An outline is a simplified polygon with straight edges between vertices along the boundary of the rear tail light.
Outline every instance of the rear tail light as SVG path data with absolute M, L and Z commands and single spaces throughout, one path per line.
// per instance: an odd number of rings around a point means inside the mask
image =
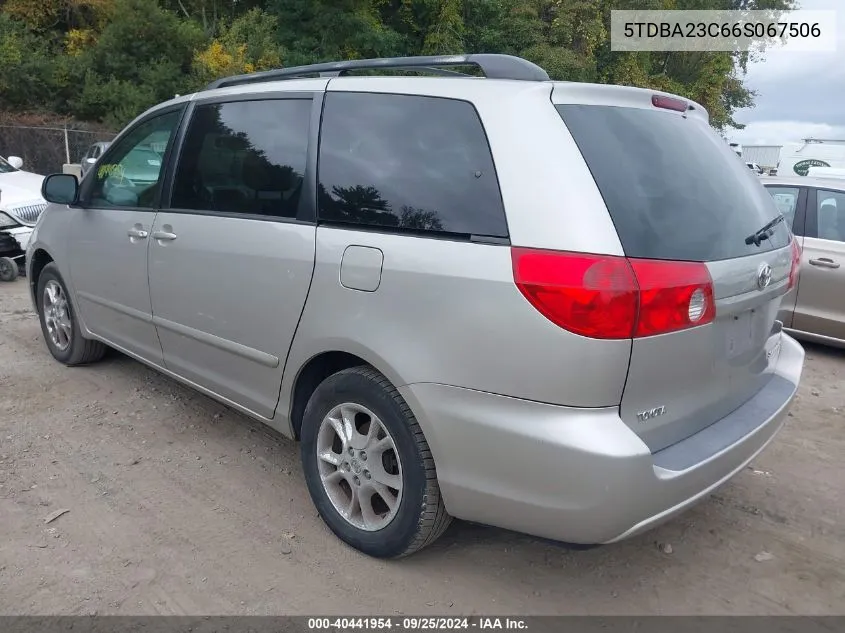
M 796 238 L 793 235 L 791 243 L 791 266 L 788 283 L 788 289 L 792 289 L 797 282 L 800 270 L 801 250 Z
M 553 323 L 569 331 L 587 337 L 603 339 L 622 339 L 656 335 L 706 324 L 716 318 L 712 282 L 705 264 L 697 263 L 630 259 L 621 257 L 514 248 L 512 254 L 514 277 L 517 287 L 533 306 Z
M 634 337 L 650 336 L 689 328 L 711 322 L 715 316 L 715 306 L 712 281 L 705 264 L 701 263 L 630 259 L 630 262 L 639 286 L 639 313 Z

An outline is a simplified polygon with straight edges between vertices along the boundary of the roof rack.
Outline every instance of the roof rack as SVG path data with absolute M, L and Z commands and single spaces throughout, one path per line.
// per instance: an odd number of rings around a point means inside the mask
M 313 75 L 322 76 L 339 76 L 350 71 L 359 70 L 389 69 L 420 70 L 443 76 L 468 76 L 463 73 L 437 68 L 447 66 L 465 66 L 470 65 L 479 67 L 487 78 L 532 81 L 546 81 L 550 79 L 545 70 L 530 61 L 515 56 L 499 54 L 470 54 L 464 55 L 424 56 L 368 59 L 321 63 L 266 71 L 228 77 L 217 80 L 206 86 L 207 90 L 245 84 L 282 80 Z

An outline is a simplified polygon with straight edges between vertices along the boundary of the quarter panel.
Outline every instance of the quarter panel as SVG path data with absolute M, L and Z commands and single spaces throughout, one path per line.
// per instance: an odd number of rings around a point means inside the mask
M 619 404 L 627 370 L 631 341 L 599 341 L 574 335 L 552 324 L 529 304 L 514 285 L 509 247 L 322 227 L 317 228 L 317 253 L 313 282 L 285 374 L 279 411 L 288 412 L 296 373 L 310 359 L 321 352 L 338 350 L 358 354 L 385 374 L 397 386 L 412 383 L 442 383 L 539 401 L 585 407 L 613 406 Z M 364 292 L 343 287 L 338 276 L 344 251 L 349 245 L 369 246 L 385 253 L 381 281 L 376 291 Z

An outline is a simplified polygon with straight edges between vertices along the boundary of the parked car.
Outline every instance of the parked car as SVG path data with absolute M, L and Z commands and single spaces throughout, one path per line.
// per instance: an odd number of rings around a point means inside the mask
M 83 156 L 80 162 L 83 176 L 94 166 L 99 158 L 111 143 L 109 142 L 96 142 L 91 145 Z
M 162 103 L 130 123 L 99 161 L 96 176 L 50 175 L 44 187 L 51 204 L 29 245 L 28 272 L 47 347 L 57 360 L 70 366 L 97 361 L 109 345 L 300 441 L 305 480 L 320 515 L 337 536 L 368 555 L 405 556 L 434 541 L 455 517 L 575 543 L 610 543 L 642 532 L 693 505 L 746 466 L 780 430 L 802 373 L 804 352 L 775 319 L 782 297 L 797 279 L 797 244 L 762 185 L 711 130 L 704 108 L 674 95 L 636 88 L 551 81 L 541 67 L 502 54 L 328 62 L 220 80 L 201 92 Z M 348 70 L 478 65 L 488 78 L 343 76 Z M 166 144 L 155 178 L 126 183 L 136 150 Z
M 800 338 L 836 346 L 845 346 L 845 180 L 794 176 L 765 179 L 764 184 L 795 234 L 802 250 L 802 265 L 796 286 L 784 297 L 779 317 L 787 330 Z
M 19 266 L 23 263 L 25 252 L 32 229 L 47 204 L 41 195 L 41 187 L 44 177 L 33 173 L 22 171 L 23 161 L 20 157 L 11 156 L 6 159 L 0 158 L 0 281 L 12 281 L 18 276 Z
M 47 205 L 41 194 L 41 186 L 45 176 L 21 170 L 24 162 L 19 157 L 11 156 L 7 159 L 0 158 L 0 203 L 0 210 L 12 217 L 16 222 L 26 226 L 34 226 L 41 213 Z

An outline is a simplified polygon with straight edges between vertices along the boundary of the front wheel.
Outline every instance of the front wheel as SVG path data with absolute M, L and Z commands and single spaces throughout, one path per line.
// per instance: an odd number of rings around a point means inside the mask
M 107 350 L 101 342 L 83 338 L 66 286 L 55 263 L 49 263 L 42 271 L 38 278 L 36 299 L 38 312 L 44 338 L 51 353 L 56 360 L 67 365 L 77 365 L 91 363 L 101 359 Z
M 303 418 L 301 452 L 307 487 L 322 519 L 339 538 L 364 553 L 379 558 L 395 558 L 409 555 L 436 540 L 452 521 L 445 509 L 437 481 L 435 465 L 425 438 L 412 412 L 393 385 L 376 370 L 366 367 L 354 367 L 334 374 L 321 383 L 309 400 Z

